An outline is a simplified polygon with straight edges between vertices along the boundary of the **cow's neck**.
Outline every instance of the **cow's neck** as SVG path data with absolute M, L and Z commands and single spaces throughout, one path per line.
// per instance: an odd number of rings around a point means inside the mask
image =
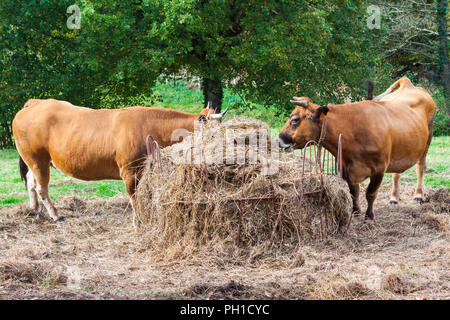
M 180 127 L 175 129 L 185 129 L 190 132 L 193 132 L 195 124 L 199 117 L 199 115 L 192 115 L 187 117 L 182 121 L 180 121 Z
M 178 142 L 178 140 L 172 141 L 172 135 L 178 130 L 183 129 L 189 132 L 194 132 L 194 127 L 197 120 L 198 122 L 199 115 L 191 114 L 193 115 L 186 115 L 181 118 L 174 119 L 174 120 L 163 123 L 160 132 L 163 133 L 159 136 L 159 140 L 162 147 L 166 147 Z M 174 137 L 176 139 L 180 137 Z M 182 132 L 179 133 L 182 134 Z
M 327 120 L 325 137 L 321 144 L 326 149 L 332 153 L 335 157 L 337 156 L 338 146 L 339 134 L 343 132 L 340 128 L 346 120 L 342 117 L 340 117 L 339 113 L 335 111 L 335 107 L 327 114 L 326 118 Z M 323 121 L 321 121 L 321 126 L 323 125 Z

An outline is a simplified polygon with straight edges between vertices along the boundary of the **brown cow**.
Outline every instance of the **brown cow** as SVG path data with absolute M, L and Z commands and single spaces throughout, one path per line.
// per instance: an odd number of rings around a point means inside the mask
M 39 206 L 37 196 L 39 194 L 51 218 L 56 221 L 62 219 L 57 212 L 48 195 L 49 173 L 49 166 L 53 165 L 65 174 L 81 180 L 93 180 L 112 179 L 123 180 L 134 210 L 134 195 L 140 176 L 141 168 L 146 155 L 146 136 L 150 135 L 163 147 L 176 143 L 179 135 L 172 137 L 179 130 L 193 131 L 195 122 L 204 120 L 208 117 L 220 118 L 225 112 L 215 115 L 213 109 L 207 108 L 202 110 L 201 114 L 191 114 L 162 108 L 134 107 L 119 109 L 101 109 L 97 110 L 75 106 L 68 102 L 51 99 L 44 100 L 30 99 L 16 115 L 12 124 L 13 133 L 17 149 L 20 155 L 20 163 L 21 175 L 25 180 L 28 188 L 31 208 L 37 210 Z M 135 215 L 133 215 L 133 223 L 136 227 Z
M 366 218 L 373 220 L 373 204 L 385 172 L 393 173 L 393 188 L 390 203 L 397 203 L 399 199 L 398 190 L 398 184 L 399 174 L 416 164 L 416 170 L 418 178 L 415 197 L 416 201 L 423 201 L 423 176 L 426 166 L 426 157 L 432 136 L 432 128 L 435 106 L 433 99 L 423 88 L 415 87 L 408 78 L 404 77 L 397 81 L 384 93 L 371 101 L 364 101 L 347 104 L 322 106 L 312 103 L 310 99 L 305 97 L 295 98 L 291 102 L 296 106 L 287 122 L 281 131 L 279 137 L 281 147 L 303 148 L 309 140 L 318 140 L 325 116 L 327 120 L 325 140 L 321 144 L 336 157 L 338 144 L 338 136 L 342 133 L 343 167 L 344 175 L 353 198 L 353 209 L 356 214 L 360 214 L 359 199 L 359 184 L 370 176 L 370 183 L 365 194 L 368 204 Z

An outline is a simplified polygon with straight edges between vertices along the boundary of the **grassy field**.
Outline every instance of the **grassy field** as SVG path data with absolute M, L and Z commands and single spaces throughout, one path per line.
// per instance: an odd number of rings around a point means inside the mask
M 51 175 L 49 188 L 49 192 L 52 199 L 55 199 L 61 195 L 76 194 L 83 196 L 91 196 L 110 197 L 115 195 L 120 192 L 125 192 L 125 188 L 122 181 L 109 181 L 111 180 L 87 182 L 71 178 L 57 170 L 51 168 Z M 28 199 L 27 191 L 23 181 L 21 181 L 18 165 L 18 154 L 16 150 L 0 150 L 0 207 L 13 205 Z
M 449 153 L 450 149 L 450 136 L 444 136 L 440 137 L 434 137 L 431 144 L 427 158 L 427 168 L 424 180 L 425 186 L 434 188 L 443 187 L 450 188 L 450 157 Z M 415 183 L 416 179 L 415 166 L 406 171 L 399 180 L 404 183 Z M 390 178 L 391 174 L 387 174 L 384 179 Z
M 201 244 L 186 247 L 184 239 L 179 241 L 181 252 L 178 248 L 166 256 L 149 238 L 149 225 L 136 234 L 132 226 L 132 211 L 122 181 L 104 181 L 86 182 L 73 179 L 52 168 L 49 191 L 58 209 L 67 218 L 64 223 L 49 223 L 47 214 L 37 215 L 25 204 L 13 205 L 28 200 L 27 191 L 18 171 L 18 154 L 16 150 L 0 150 L 0 221 L 2 242 L 0 242 L 0 299 L 246 299 L 394 299 L 427 300 L 448 298 L 448 255 L 450 222 L 447 202 L 448 190 L 428 189 L 426 193 L 430 201 L 419 206 L 412 198 L 416 181 L 414 166 L 401 176 L 402 201 L 396 207 L 388 204 L 390 193 L 390 175 L 386 175 L 375 204 L 376 225 L 368 224 L 363 217 L 354 217 L 345 232 L 306 242 L 299 243 L 298 252 L 276 254 L 262 243 L 240 248 L 231 243 L 229 247 L 221 246 L 217 253 Z M 428 169 L 425 175 L 425 187 L 450 187 L 449 136 L 433 138 L 428 157 Z M 163 97 L 154 102 L 143 99 L 136 104 L 161 106 L 192 112 L 200 111 L 201 92 L 189 91 L 180 86 L 171 87 L 160 85 L 154 93 Z M 226 90 L 224 106 L 232 106 L 229 116 L 244 115 L 263 120 L 271 126 L 273 135 L 277 134 L 286 117 L 271 109 L 267 111 L 260 105 L 242 106 L 240 98 Z M 69 277 L 74 275 L 71 270 L 79 270 L 80 278 L 77 286 L 69 287 Z M 362 209 L 366 206 L 365 196 L 361 195 Z M 248 251 L 251 256 L 240 255 Z M 280 246 L 284 252 L 289 247 Z
M 203 96 L 202 92 L 188 89 L 181 80 L 174 85 L 158 84 L 155 88 L 151 99 L 146 99 L 144 96 L 142 101 L 136 100 L 144 105 L 150 105 L 178 110 L 193 113 L 200 112 L 202 108 L 201 102 L 203 101 Z M 229 89 L 225 87 L 224 93 L 222 109 L 229 108 L 227 117 L 241 116 L 245 116 L 259 119 L 269 124 L 271 128 L 277 129 L 282 127 L 286 120 L 287 114 L 280 116 L 283 112 L 272 107 L 254 103 L 247 101 L 241 96 L 234 93 Z
M 111 180 L 87 182 L 71 178 L 56 170 L 51 167 L 51 175 L 49 191 L 51 198 L 55 199 L 60 196 L 65 195 L 70 195 L 110 197 L 125 191 L 122 181 L 111 181 Z M 18 168 L 18 154 L 16 150 L 0 150 L 0 207 L 13 205 L 28 199 L 27 192 L 23 181 L 21 180 Z M 434 188 L 441 187 L 445 187 L 450 188 L 450 164 L 448 152 L 450 144 L 450 136 L 433 138 L 427 160 L 428 169 L 425 175 L 425 186 Z M 401 183 L 414 184 L 416 181 L 415 166 L 405 172 L 401 177 Z M 385 175 L 385 183 L 390 180 L 391 174 Z
M 156 106 L 190 112 L 199 112 L 202 108 L 201 102 L 203 98 L 202 92 L 188 89 L 181 80 L 174 84 L 159 84 L 155 87 L 151 97 L 142 96 L 137 98 L 136 104 Z M 86 182 L 68 177 L 55 169 L 51 168 L 51 175 L 49 191 L 52 199 L 64 195 L 77 194 L 83 196 L 91 196 L 110 197 L 125 191 L 122 181 L 104 181 Z M 0 150 L 0 207 L 13 205 L 28 199 L 27 192 L 18 170 L 18 155 L 16 150 Z M 242 97 L 235 94 L 229 89 L 224 90 L 223 108 L 230 107 L 227 118 L 237 116 L 246 116 L 259 119 L 267 123 L 272 129 L 272 134 L 277 135 L 284 123 L 287 117 L 276 115 L 280 113 L 272 107 L 268 107 L 244 101 Z M 425 186 L 434 188 L 443 186 L 450 189 L 450 163 L 448 153 L 450 146 L 450 135 L 441 137 L 434 137 L 428 154 L 427 163 L 428 168 L 425 178 Z M 401 178 L 401 183 L 414 184 L 416 180 L 415 167 L 406 171 Z M 387 174 L 384 178 L 386 182 L 390 180 L 391 175 Z

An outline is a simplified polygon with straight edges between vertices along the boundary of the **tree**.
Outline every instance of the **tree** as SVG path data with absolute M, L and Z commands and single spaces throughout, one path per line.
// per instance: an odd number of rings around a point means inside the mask
M 430 92 L 436 104 L 436 111 L 433 128 L 435 135 L 447 135 L 450 122 L 450 107 L 448 103 L 450 88 L 450 76 L 448 52 L 448 43 L 449 39 L 447 22 L 449 17 L 448 0 L 371 0 L 381 8 L 383 13 L 382 23 L 387 29 L 382 38 L 382 61 L 391 66 L 393 70 L 392 74 L 397 78 L 406 74 L 414 79 L 415 83 L 424 87 Z
M 140 18 L 135 7 L 124 2 L 105 1 L 101 0 L 93 2 L 86 0 L 75 2 L 81 9 L 81 29 L 68 29 L 66 22 L 70 16 L 67 12 L 67 8 L 75 3 L 71 0 L 53 1 L 27 1 L 5 0 L 0 2 L 0 118 L 4 133 L 5 139 L 10 136 L 10 123 L 17 111 L 21 109 L 26 100 L 30 98 L 52 98 L 70 101 L 75 104 L 96 108 L 103 107 L 114 107 L 116 102 L 126 103 L 131 97 L 146 90 L 154 84 L 159 74 L 158 70 L 148 61 L 145 50 L 139 42 L 139 33 L 136 29 Z M 105 99 L 109 96 L 115 97 L 109 104 Z
M 448 43 L 447 20 L 448 8 L 448 4 L 447 0 L 436 0 L 437 17 L 436 21 L 437 25 L 439 38 L 438 63 L 438 67 L 441 77 L 441 83 L 444 89 L 445 98 L 450 99 L 450 67 L 449 62 Z
M 351 94 L 354 98 L 362 96 L 364 78 L 370 77 L 371 68 L 376 64 L 375 44 L 372 40 L 377 36 L 377 31 L 369 31 L 366 26 L 364 1 L 360 0 L 252 0 L 248 1 L 228 0 L 141 0 L 128 1 L 98 0 L 25 1 L 5 0 L 0 2 L 0 95 L 1 121 L 7 128 L 15 114 L 29 98 L 55 98 L 90 107 L 113 107 L 131 102 L 136 95 L 149 92 L 160 74 L 170 74 L 185 70 L 202 78 L 205 107 L 209 101 L 220 111 L 224 86 L 233 81 L 238 81 L 232 88 L 248 100 L 257 101 L 263 104 L 280 106 L 282 111 L 290 109 L 289 100 L 292 95 L 306 95 L 321 103 L 340 101 Z M 66 9 L 75 3 L 81 10 L 81 29 L 69 30 L 66 23 L 69 16 Z
M 388 29 L 382 40 L 383 48 L 383 59 L 393 64 L 396 71 L 396 76 L 402 75 L 406 72 L 416 73 L 421 78 L 426 78 L 436 84 L 441 84 L 444 88 L 449 85 L 448 56 L 448 39 L 447 27 L 448 5 L 446 0 L 396 0 L 392 1 L 378 0 L 374 2 L 381 7 L 384 14 L 383 19 Z
M 313 1 L 284 0 L 280 1 L 194 0 L 183 1 L 158 0 L 141 2 L 144 15 L 142 22 L 147 25 L 150 55 L 165 55 L 162 60 L 166 73 L 176 72 L 183 68 L 202 77 L 205 105 L 210 101 L 215 108 L 220 110 L 222 97 L 222 87 L 234 79 L 238 79 L 237 85 L 232 88 L 254 101 L 286 106 L 290 96 L 296 93 L 313 97 L 325 102 L 331 99 L 338 100 L 350 94 L 357 96 L 374 62 L 374 47 L 371 41 L 376 35 L 376 31 L 369 34 L 365 24 L 363 1 Z
M 15 74 L 11 74 L 3 70 L 2 75 L 6 77 L 3 82 L 9 88 L 21 86 L 28 97 L 42 97 L 49 96 L 66 99 L 76 104 L 83 104 L 95 107 L 108 94 L 130 96 L 153 84 L 159 73 L 146 63 L 143 47 L 139 47 L 138 35 L 135 31 L 137 20 L 135 9 L 127 3 L 101 0 L 93 2 L 87 0 L 76 2 L 81 9 L 81 30 L 68 30 L 66 23 L 69 15 L 65 11 L 74 2 L 70 0 L 58 1 L 20 1 L 8 1 L 1 2 L 0 11 L 1 27 L 0 42 L 3 48 L 2 55 L 3 67 Z

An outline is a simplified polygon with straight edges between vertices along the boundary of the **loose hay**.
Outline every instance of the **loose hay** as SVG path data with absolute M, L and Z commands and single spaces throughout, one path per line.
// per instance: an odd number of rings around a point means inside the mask
M 181 259 L 198 257 L 202 262 L 207 257 L 222 261 L 244 262 L 243 257 L 250 263 L 263 259 L 276 259 L 287 253 L 295 256 L 302 243 L 325 238 L 330 235 L 345 231 L 349 223 L 351 209 L 351 199 L 346 187 L 338 177 L 326 177 L 306 171 L 302 179 L 301 156 L 283 153 L 277 158 L 268 160 L 261 148 L 267 146 L 270 151 L 270 130 L 266 124 L 252 119 L 236 118 L 219 124 L 208 124 L 199 133 L 186 137 L 182 142 L 161 150 L 161 167 L 148 158 L 137 192 L 137 217 L 143 226 L 151 254 L 163 260 Z M 232 152 L 235 164 L 219 163 Z M 263 174 L 278 166 L 279 171 L 270 176 Z M 203 152 L 198 148 L 190 149 L 194 145 L 201 145 Z M 254 198 L 243 202 L 241 198 Z M 320 190 L 313 194 L 306 194 L 315 190 Z M 185 164 L 185 159 L 194 161 Z M 225 147 L 220 149 L 221 141 Z M 312 168 L 309 163 L 305 167 Z
M 39 263 L 22 263 L 13 261 L 15 262 L 6 262 L 0 263 L 0 283 L 10 280 L 11 281 L 18 281 L 26 283 L 35 283 L 39 281 L 45 281 L 50 284 L 65 283 L 68 278 L 59 271 L 56 268 Z
M 398 206 L 388 205 L 392 186 L 388 183 L 381 186 L 377 200 L 375 227 L 368 229 L 363 217 L 354 217 L 345 235 L 329 236 L 326 241 L 312 241 L 307 244 L 302 243 L 298 251 L 284 254 L 275 248 L 261 246 L 246 248 L 254 257 L 242 256 L 242 266 L 230 263 L 221 264 L 217 255 L 208 259 L 207 252 L 194 255 L 195 261 L 156 261 L 153 253 L 149 260 L 146 233 L 135 233 L 131 225 L 131 208 L 125 193 L 109 199 L 66 196 L 56 199 L 55 205 L 66 218 L 65 223 L 52 223 L 45 211 L 40 215 L 28 214 L 26 202 L 0 210 L 0 299 L 171 299 L 175 297 L 185 299 L 398 299 L 448 299 L 450 290 L 450 235 L 421 222 L 421 217 L 427 204 L 433 204 L 434 189 L 426 188 L 424 193 L 431 202 L 420 205 L 411 199 L 415 193 L 415 185 L 404 185 L 402 189 L 403 199 Z M 70 277 L 68 266 L 79 268 L 81 277 L 80 289 L 75 290 L 67 287 L 64 278 Z M 380 273 L 373 272 L 376 265 Z M 432 213 L 430 206 L 426 212 Z
M 437 214 L 450 214 L 450 188 L 440 188 L 435 190 L 430 193 L 423 206 L 423 212 L 430 210 Z

